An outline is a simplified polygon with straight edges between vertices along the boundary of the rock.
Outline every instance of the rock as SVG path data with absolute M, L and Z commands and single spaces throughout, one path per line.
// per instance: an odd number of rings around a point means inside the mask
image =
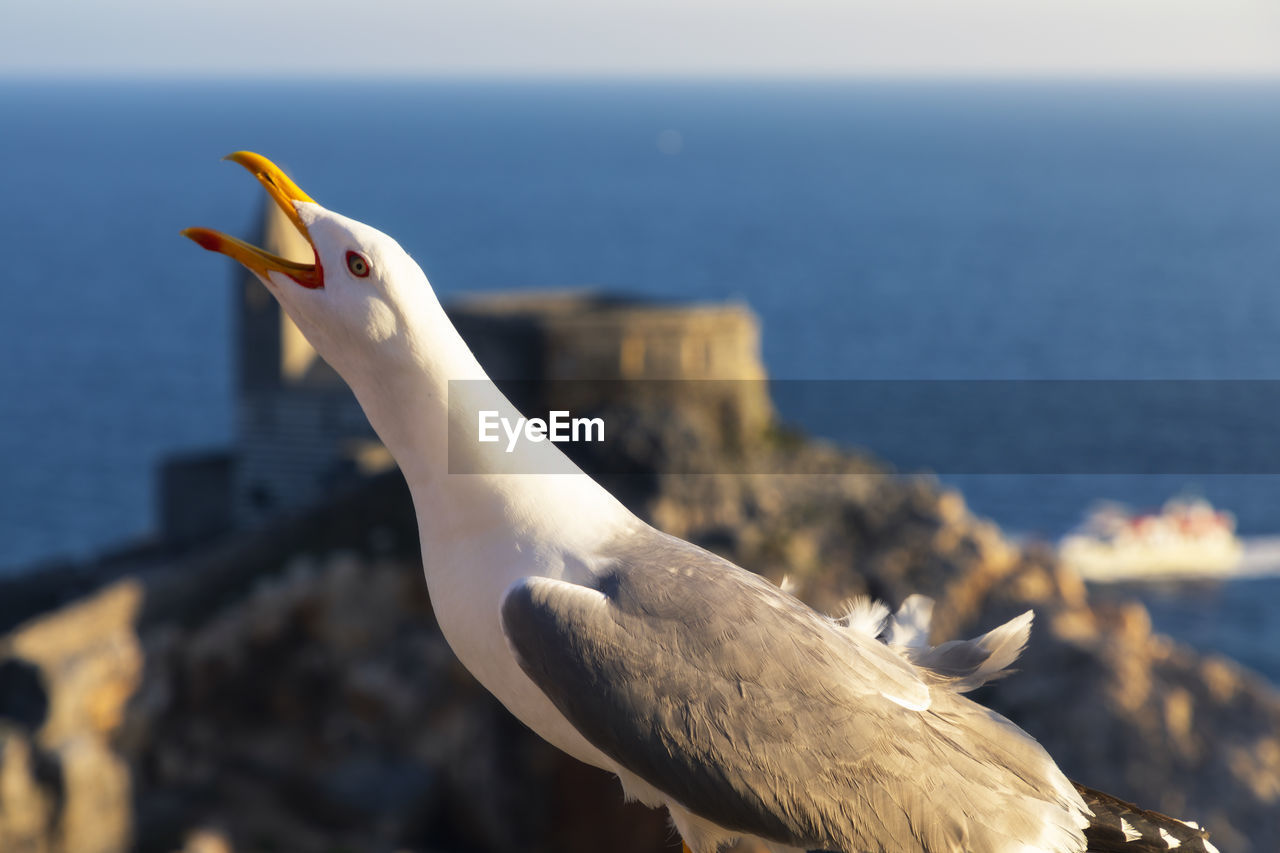
M 0 730 L 3 766 L 0 770 L 0 838 L 7 840 L 0 849 L 47 851 L 51 853 L 118 853 L 129 848 L 132 824 L 132 790 L 130 769 L 111 744 L 142 671 L 142 656 L 134 626 L 142 591 L 137 583 L 126 580 L 19 627 L 0 642 L 0 653 L 10 673 L 25 672 L 36 678 L 9 677 L 10 687 L 19 683 L 25 697 L 8 727 Z M 12 710 L 16 703 L 7 701 L 2 704 Z M 38 688 L 44 697 L 30 694 Z
M 14 853 L 49 853 L 53 850 L 55 793 L 50 786 L 43 784 L 32 745 L 24 733 L 9 726 L 2 726 L 0 730 L 0 849 Z
M 417 559 L 384 544 L 414 542 L 414 517 L 401 481 L 385 475 L 317 510 L 247 534 L 153 576 L 120 584 L 21 626 L 0 641 L 0 849 L 39 853 L 125 850 L 169 852 L 327 851 L 633 851 L 678 850 L 663 814 L 623 801 L 617 781 L 562 755 L 515 721 L 457 662 L 437 628 Z M 728 474 L 744 460 L 739 449 L 703 441 L 698 420 L 639 412 L 622 460 L 583 460 L 641 515 L 778 582 L 787 575 L 801 598 L 829 612 L 852 594 L 871 593 L 895 605 L 913 591 L 937 598 L 934 641 L 974 635 L 1033 607 L 1037 621 L 1018 673 L 982 690 L 978 697 L 1034 734 L 1074 779 L 1208 826 L 1222 850 L 1258 853 L 1280 848 L 1280 699 L 1274 689 L 1227 660 L 1201 657 L 1156 634 L 1140 605 L 1092 603 L 1086 588 L 1043 548 L 1018 548 L 932 480 L 889 475 L 878 464 L 791 436 L 754 446 L 752 467 L 781 473 Z M 147 601 L 140 630 L 133 625 L 144 587 Z
M 62 795 L 52 850 L 70 853 L 114 853 L 128 849 L 133 824 L 131 775 L 127 765 L 108 743 L 89 730 L 78 735 L 67 737 L 53 753 L 59 770 Z
M 0 643 L 0 657 L 24 661 L 37 667 L 48 692 L 48 717 L 39 730 L 39 742 L 47 748 L 56 748 L 58 743 L 87 731 L 102 737 L 120 725 L 126 702 L 135 689 L 143 665 L 133 623 L 140 605 L 141 589 L 135 582 L 123 581 L 91 597 L 21 626 Z
M 232 846 L 224 833 L 215 829 L 202 828 L 194 831 L 188 835 L 180 853 L 234 853 Z

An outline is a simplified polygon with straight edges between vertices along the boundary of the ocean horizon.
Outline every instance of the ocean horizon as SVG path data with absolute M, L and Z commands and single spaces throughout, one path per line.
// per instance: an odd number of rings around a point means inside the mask
M 442 296 L 499 288 L 591 286 L 665 300 L 744 300 L 762 318 L 764 358 L 772 378 L 812 380 L 1273 379 L 1280 375 L 1278 245 L 1280 184 L 1271 153 L 1280 137 L 1275 81 L 1044 82 L 650 81 L 152 81 L 0 81 L 0 101 L 15 120 L 3 140 L 4 231 L 10 258 L 55 249 L 59 263 L 42 267 L 40 287 L 22 287 L 22 270 L 6 273 L 15 304 L 0 323 L 1 390 L 12 416 L 0 436 L 0 461 L 22 505 L 0 514 L 0 567 L 125 541 L 152 528 L 151 469 L 165 453 L 228 444 L 231 436 L 231 270 L 195 253 L 175 231 L 201 223 L 245 234 L 259 215 L 257 188 L 216 161 L 230 149 L 262 149 L 293 169 L 326 203 L 382 226 L 420 259 Z M 953 476 L 977 509 L 1013 530 L 1053 537 L 1080 517 L 1082 499 L 1113 498 L 1151 507 L 1184 490 L 1200 491 L 1237 514 L 1247 534 L 1280 533 L 1280 488 L 1270 476 L 1186 472 L 1147 476 L 1072 472 L 1048 480 L 997 475 Z M 833 424 L 783 411 L 797 426 L 855 447 L 860 424 Z M 1042 509 L 1029 512 L 1022 485 L 1040 494 Z M 348 101 L 359 106 L 344 122 L 331 109 Z

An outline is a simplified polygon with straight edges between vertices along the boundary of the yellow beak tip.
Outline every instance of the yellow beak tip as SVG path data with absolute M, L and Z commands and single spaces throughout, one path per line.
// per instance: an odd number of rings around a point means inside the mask
M 275 164 L 267 158 L 254 152 L 241 150 L 226 155 L 223 159 L 240 165 L 253 174 L 289 213 L 286 203 L 297 202 L 315 202 L 312 198 L 304 192 Z

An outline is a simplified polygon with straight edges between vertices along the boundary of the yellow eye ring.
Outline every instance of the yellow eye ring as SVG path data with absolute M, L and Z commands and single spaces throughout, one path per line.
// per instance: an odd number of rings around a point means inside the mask
M 357 252 L 349 250 L 346 254 L 346 262 L 348 269 L 354 276 L 363 278 L 369 276 L 371 272 L 371 265 L 365 257 Z

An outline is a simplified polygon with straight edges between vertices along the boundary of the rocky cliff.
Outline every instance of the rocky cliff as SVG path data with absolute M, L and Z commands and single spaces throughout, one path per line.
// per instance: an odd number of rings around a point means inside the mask
M 437 630 L 423 583 L 411 507 L 397 474 L 371 480 L 331 502 L 140 576 L 127 578 L 12 630 L 0 646 L 0 849 L 36 853 L 143 851 L 651 851 L 678 848 L 661 815 L 623 802 L 616 782 L 544 745 L 497 705 L 456 662 Z M 582 462 L 646 519 L 776 580 L 787 576 L 802 599 L 829 610 L 854 593 L 869 593 L 895 604 L 912 591 L 936 597 L 935 640 L 983 630 L 1031 606 L 1038 619 L 1019 673 L 985 689 L 980 698 L 1034 733 L 1076 780 L 1206 824 L 1224 853 L 1280 850 L 1280 695 L 1225 659 L 1204 658 L 1153 633 L 1139 605 L 1094 605 L 1082 584 L 1041 549 L 1015 547 L 992 525 L 971 516 L 960 496 L 924 479 L 889 476 L 871 461 L 777 432 L 748 447 L 727 448 L 701 427 L 671 412 L 615 412 L 630 423 L 628 443 Z M 777 474 L 732 475 L 748 457 L 752 468 Z

